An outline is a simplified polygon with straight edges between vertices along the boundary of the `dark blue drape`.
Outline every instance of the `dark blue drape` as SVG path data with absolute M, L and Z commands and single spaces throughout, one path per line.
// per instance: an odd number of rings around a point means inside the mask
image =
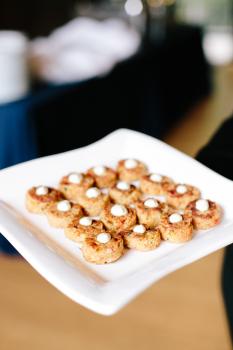
M 30 116 L 30 109 L 31 99 L 28 97 L 22 100 L 0 106 L 0 169 L 37 157 L 37 147 L 34 126 L 32 118 Z M 5 239 L 1 234 L 0 236 L 0 252 L 3 251 L 7 253 L 15 253 L 14 249 Z

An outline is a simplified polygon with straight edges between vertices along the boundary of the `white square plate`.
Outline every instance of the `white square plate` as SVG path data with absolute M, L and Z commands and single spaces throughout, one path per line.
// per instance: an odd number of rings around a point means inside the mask
M 193 159 L 158 140 L 140 133 L 124 129 L 116 131 L 94 144 L 72 151 L 31 161 L 11 167 L 0 172 L 0 231 L 38 272 L 59 290 L 76 302 L 100 314 L 109 315 L 115 313 L 127 303 L 153 283 L 169 273 L 233 242 L 233 182 L 214 172 Z M 216 228 L 206 231 L 198 232 L 192 241 L 184 244 L 174 244 L 163 241 L 159 248 L 150 252 L 139 252 L 130 250 L 117 262 L 101 266 L 87 263 L 83 258 L 76 244 L 66 238 L 62 230 L 54 229 L 49 226 L 45 217 L 29 214 L 24 207 L 25 193 L 29 187 L 41 184 L 52 186 L 57 186 L 59 180 L 63 175 L 72 171 L 83 171 L 96 164 L 105 164 L 114 167 L 119 159 L 129 157 L 137 158 L 148 164 L 151 171 L 171 176 L 175 181 L 193 184 L 201 189 L 203 197 L 215 200 L 223 206 L 224 214 L 222 222 Z

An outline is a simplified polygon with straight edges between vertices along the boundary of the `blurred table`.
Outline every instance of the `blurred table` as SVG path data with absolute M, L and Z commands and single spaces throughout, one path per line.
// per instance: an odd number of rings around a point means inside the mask
M 202 35 L 200 29 L 191 27 L 173 27 L 167 29 L 166 40 L 156 45 L 151 44 L 136 55 L 126 61 L 120 63 L 107 75 L 84 82 L 65 87 L 61 87 L 58 93 L 55 86 L 53 94 L 48 100 L 43 102 L 34 112 L 34 117 L 38 138 L 38 147 L 40 155 L 60 152 L 80 147 L 95 141 L 121 126 L 141 131 L 153 136 L 161 138 L 168 129 L 198 101 L 208 94 L 210 90 L 209 68 L 205 60 L 202 49 Z M 51 134 L 56 128 L 56 137 L 51 143 Z

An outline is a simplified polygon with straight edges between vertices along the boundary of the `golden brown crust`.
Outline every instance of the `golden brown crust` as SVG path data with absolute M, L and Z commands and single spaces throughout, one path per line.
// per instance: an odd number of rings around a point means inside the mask
M 105 206 L 100 215 L 100 217 L 107 229 L 111 231 L 116 231 L 116 232 L 130 229 L 130 228 L 136 224 L 136 220 L 137 218 L 135 209 L 128 207 L 126 207 L 128 212 L 125 216 L 119 216 L 121 217 L 113 216 L 111 213 L 111 209 L 113 205 L 114 204 L 110 203 L 109 204 Z
M 37 187 L 31 187 L 33 188 L 29 189 L 28 193 L 30 196 L 30 197 L 39 202 L 44 203 L 49 203 L 58 201 L 64 199 L 64 197 L 61 192 L 53 188 L 49 187 L 48 188 L 48 193 L 44 195 L 37 195 L 36 192 Z
M 104 264 L 113 262 L 121 257 L 124 252 L 124 244 L 127 248 L 142 251 L 147 251 L 155 249 L 160 245 L 162 239 L 176 243 L 182 243 L 192 239 L 194 229 L 208 229 L 220 223 L 222 212 L 221 206 L 211 201 L 200 200 L 200 192 L 198 188 L 187 184 L 177 184 L 169 177 L 155 173 L 149 174 L 147 167 L 143 162 L 135 159 L 123 159 L 118 162 L 116 170 L 106 166 L 101 165 L 88 169 L 86 173 L 74 172 L 62 177 L 59 184 L 59 190 L 42 186 L 30 188 L 26 194 L 26 207 L 31 213 L 45 214 L 51 226 L 64 229 L 66 237 L 76 242 L 76 246 L 80 247 L 84 258 L 89 262 L 97 264 Z
M 113 262 L 117 260 L 123 255 L 124 251 L 124 246 L 122 236 L 119 234 L 115 234 L 111 233 L 111 238 L 109 242 L 107 243 L 99 243 L 96 239 L 96 235 L 90 236 L 85 239 L 82 246 L 82 252 L 85 259 L 89 262 L 97 264 L 104 264 Z
M 160 224 L 162 214 L 168 211 L 168 207 L 166 203 L 163 203 L 157 200 L 156 200 L 158 204 L 158 207 L 154 208 L 149 208 L 144 206 L 145 200 L 143 202 L 142 200 L 135 203 L 135 207 L 138 218 L 140 223 L 144 224 L 150 228 L 152 228 Z
M 82 174 L 83 178 L 80 184 L 76 184 L 72 183 L 69 182 L 69 175 L 64 176 L 60 181 L 59 185 L 59 189 L 68 200 L 71 200 L 77 202 L 79 196 L 83 194 L 88 188 L 92 187 L 94 183 L 94 178 L 89 175 Z
M 77 198 L 77 202 L 83 207 L 88 215 L 93 216 L 98 216 L 101 212 L 105 206 L 109 201 L 109 196 L 105 194 L 101 193 L 100 194 L 98 197 L 94 198 L 88 198 L 84 193 Z
M 149 229 L 147 226 L 145 234 L 139 234 L 132 231 L 124 232 L 123 235 L 124 241 L 126 246 L 131 249 L 135 249 L 141 251 L 148 251 L 156 249 L 160 244 L 161 242 L 161 234 L 159 228 Z
M 175 211 L 171 210 L 167 213 L 163 214 L 161 218 L 161 222 L 159 226 L 160 231 L 163 239 L 174 243 L 182 243 L 191 240 L 193 236 L 193 232 L 192 215 L 191 211 L 187 210 L 182 215 L 183 220 L 181 222 L 175 223 L 170 223 L 169 220 L 169 216 L 174 213 L 176 213 Z
M 146 194 L 153 195 L 162 195 L 166 194 L 168 186 L 172 184 L 173 182 L 174 181 L 170 178 L 166 176 L 162 176 L 162 180 L 159 182 L 152 181 L 150 178 L 151 174 L 147 175 L 145 175 L 141 178 L 140 183 L 140 187 L 142 192 Z
M 125 159 L 119 161 L 117 167 L 117 171 L 119 175 L 120 180 L 128 182 L 132 182 L 133 181 L 138 180 L 144 175 L 147 173 L 147 166 L 142 162 L 138 160 L 137 161 L 137 165 L 135 168 L 129 169 L 125 168 L 124 164 L 125 160 Z
M 192 214 L 194 227 L 197 229 L 208 229 L 213 227 L 219 224 L 221 220 L 222 210 L 221 212 L 221 207 L 216 203 L 212 201 L 208 200 L 209 208 L 208 210 L 203 212 L 196 209 L 196 200 L 188 204 L 187 209 L 191 210 Z
M 179 185 L 177 184 L 175 185 L 170 185 L 167 189 L 166 197 L 167 199 L 167 203 L 172 207 L 178 209 L 185 209 L 186 207 L 191 201 L 196 200 L 200 198 L 200 193 L 199 189 L 193 186 L 185 184 L 186 189 L 187 187 L 187 191 L 183 194 L 177 193 L 176 189 Z
M 26 207 L 28 211 L 34 213 L 39 214 L 43 214 L 47 206 L 50 204 L 58 201 L 64 199 L 64 197 L 62 193 L 54 188 L 48 187 L 48 193 L 44 195 L 37 195 L 36 192 L 37 187 L 32 187 L 27 191 L 26 196 Z
M 105 167 L 105 173 L 102 175 L 96 175 L 94 171 L 94 168 L 90 168 L 87 172 L 87 175 L 90 175 L 94 180 L 96 184 L 99 188 L 106 188 L 114 186 L 116 182 L 117 177 L 117 173 L 112 169 L 109 167 Z
M 59 202 L 49 204 L 45 210 L 45 213 L 48 219 L 49 224 L 54 227 L 59 228 L 64 228 L 68 226 L 75 218 L 80 218 L 83 214 L 82 208 L 79 204 L 71 203 L 70 201 L 71 209 L 67 211 L 60 211 L 57 209 L 57 205 Z
M 99 220 L 92 220 L 92 224 L 89 226 L 85 226 L 80 224 L 79 220 L 81 219 L 79 218 L 75 218 L 65 229 L 65 233 L 66 237 L 70 239 L 79 243 L 81 243 L 88 237 L 105 231 L 105 229 L 103 223 Z
M 119 189 L 115 186 L 110 189 L 109 194 L 110 198 L 116 203 L 118 203 L 124 205 L 128 205 L 133 203 L 139 199 L 141 195 L 141 191 L 131 184 L 129 190 L 121 190 Z

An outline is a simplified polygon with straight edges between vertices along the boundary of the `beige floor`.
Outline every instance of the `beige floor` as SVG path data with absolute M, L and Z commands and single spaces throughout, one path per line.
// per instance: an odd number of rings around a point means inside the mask
M 44 280 L 25 262 L 4 257 L 0 257 L 0 350 L 7 350 L 46 350 L 75 349 L 98 350 L 133 349 L 186 350 L 231 350 L 219 284 L 221 266 L 222 252 L 220 251 L 205 258 L 168 276 L 154 285 L 116 315 L 111 317 L 103 317 L 90 312 L 69 300 L 57 291 Z M 178 125 L 167 137 L 166 141 L 189 154 L 194 155 L 201 146 L 206 143 L 220 123 L 233 110 L 233 71 L 229 68 L 215 72 L 216 90 L 212 96 L 192 111 L 185 120 Z

